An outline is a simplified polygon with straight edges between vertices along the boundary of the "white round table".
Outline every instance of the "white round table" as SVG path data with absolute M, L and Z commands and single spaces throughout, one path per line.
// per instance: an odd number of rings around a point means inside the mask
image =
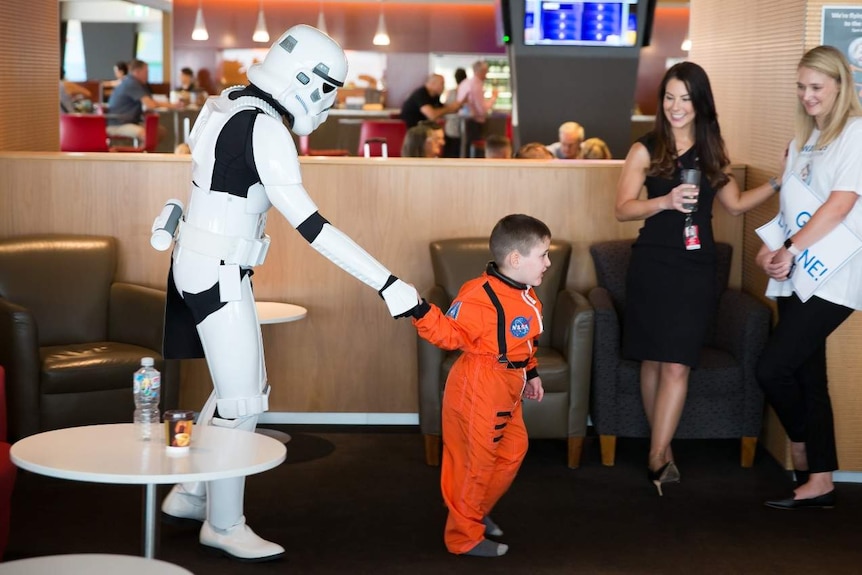
M 173 564 L 158 560 L 132 556 L 107 554 L 67 554 L 29 558 L 0 563 L 0 575 L 88 575 L 110 573 L 121 573 L 125 575 L 192 575 L 192 572 Z
M 153 558 L 155 550 L 156 501 L 156 485 L 198 481 L 208 481 L 255 474 L 274 468 L 286 459 L 285 444 L 264 435 L 235 429 L 195 425 L 192 434 L 192 444 L 187 454 L 169 456 L 163 442 L 163 426 L 153 430 L 154 440 L 140 441 L 133 423 L 76 427 L 50 431 L 27 437 L 15 443 L 11 449 L 11 459 L 20 468 L 43 475 L 72 480 L 116 484 L 144 484 L 146 488 L 144 528 L 144 557 Z
M 288 303 L 268 301 L 255 301 L 256 305 L 259 323 L 262 325 L 282 323 L 286 323 L 301 320 L 307 316 L 307 309 L 298 305 Z
M 256 304 L 259 323 L 262 325 L 268 325 L 282 323 L 287 323 L 300 320 L 307 316 L 307 309 L 301 306 L 288 303 L 268 301 L 257 301 Z M 261 434 L 266 435 L 284 443 L 288 443 L 291 439 L 290 435 L 281 431 L 263 428 L 255 430 Z

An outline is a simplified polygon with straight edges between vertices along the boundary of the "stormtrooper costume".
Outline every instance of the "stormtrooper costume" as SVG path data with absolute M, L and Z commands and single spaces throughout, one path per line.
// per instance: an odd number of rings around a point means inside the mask
M 295 144 L 283 121 L 284 117 L 294 134 L 308 135 L 325 120 L 348 73 L 346 57 L 336 42 L 313 27 L 301 25 L 290 28 L 271 47 L 264 60 L 247 71 L 251 85 L 227 89 L 218 97 L 210 98 L 196 121 L 189 139 L 194 167 L 189 202 L 178 228 L 169 276 L 165 336 L 165 356 L 171 358 L 206 357 L 215 388 L 197 423 L 254 431 L 260 413 L 268 409 L 269 388 L 267 384 L 260 330 L 250 280 L 254 267 L 263 263 L 270 241 L 264 232 L 267 212 L 272 205 L 325 257 L 379 292 L 393 317 L 407 316 L 420 300 L 415 289 L 391 275 L 389 271 L 321 216 L 303 186 Z M 170 516 L 203 521 L 199 542 L 242 560 L 271 560 L 285 553 L 283 548 L 256 535 L 245 523 L 243 512 L 244 477 L 201 483 L 176 485 L 163 503 L 161 511 Z

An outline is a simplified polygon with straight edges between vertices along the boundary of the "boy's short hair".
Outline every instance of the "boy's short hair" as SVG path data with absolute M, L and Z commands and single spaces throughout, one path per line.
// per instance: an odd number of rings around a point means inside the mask
M 498 266 L 502 265 L 508 255 L 515 251 L 525 255 L 529 254 L 535 245 L 546 239 L 551 238 L 551 231 L 545 223 L 533 217 L 522 214 L 510 214 L 499 220 L 492 230 L 489 242 L 489 246 L 495 262 Z

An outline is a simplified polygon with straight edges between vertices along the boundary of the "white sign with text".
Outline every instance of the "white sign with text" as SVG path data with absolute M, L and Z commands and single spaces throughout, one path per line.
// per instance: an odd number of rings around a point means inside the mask
M 862 248 L 862 240 L 846 226 L 842 223 L 820 240 L 803 251 L 795 260 L 795 267 L 790 278 L 797 294 L 803 302 L 807 301 L 828 279 Z M 818 197 L 794 174 L 783 184 L 781 189 L 783 208 L 771 221 L 756 229 L 756 232 L 771 251 L 781 248 L 785 240 L 799 231 L 822 204 Z

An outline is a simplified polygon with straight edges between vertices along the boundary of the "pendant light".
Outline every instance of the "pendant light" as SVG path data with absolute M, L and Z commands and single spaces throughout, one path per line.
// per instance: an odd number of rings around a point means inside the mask
M 253 41 L 264 43 L 269 42 L 270 38 L 266 25 L 264 13 L 262 5 L 262 0 L 260 0 L 257 22 L 253 35 Z
M 390 39 L 388 34 L 386 28 L 383 10 L 383 0 L 380 0 L 380 9 L 378 25 L 376 33 L 372 41 L 374 45 L 381 46 L 388 46 L 390 43 Z
M 195 23 L 192 35 L 192 39 L 198 41 L 206 41 L 209 37 L 205 24 L 202 9 L 202 0 L 199 0 L 199 6 L 196 15 Z
M 318 29 L 325 34 L 329 34 L 328 33 L 326 26 L 325 18 L 322 6 L 323 6 L 322 0 L 320 0 L 319 5 L 319 13 L 317 23 L 317 29 Z

